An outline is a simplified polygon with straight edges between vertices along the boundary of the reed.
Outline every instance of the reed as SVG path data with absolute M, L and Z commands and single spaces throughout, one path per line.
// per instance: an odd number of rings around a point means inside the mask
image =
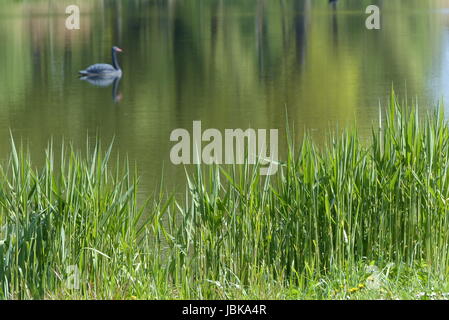
M 276 176 L 261 177 L 257 166 L 247 164 L 228 168 L 198 166 L 194 173 L 187 174 L 187 190 L 183 200 L 161 193 L 142 204 L 137 200 L 138 177 L 127 164 L 110 166 L 111 147 L 103 153 L 98 144 L 90 147 L 87 156 L 83 156 L 64 145 L 57 166 L 51 144 L 46 153 L 46 165 L 39 171 L 33 169 L 28 153 L 13 144 L 9 160 L 0 170 L 0 298 L 313 298 L 347 297 L 344 287 L 367 283 L 375 264 L 380 283 L 367 296 L 377 298 L 395 286 L 400 289 L 410 279 L 416 279 L 415 285 L 406 284 L 417 290 L 436 282 L 447 288 L 449 228 L 449 128 L 441 108 L 421 119 L 417 109 L 399 105 L 393 93 L 384 123 L 373 129 L 370 142 L 362 141 L 357 131 L 348 129 L 339 135 L 331 135 L 326 147 L 318 147 L 307 135 L 299 146 L 290 142 L 287 156 Z M 68 286 L 68 266 L 76 266 L 79 272 L 79 289 Z

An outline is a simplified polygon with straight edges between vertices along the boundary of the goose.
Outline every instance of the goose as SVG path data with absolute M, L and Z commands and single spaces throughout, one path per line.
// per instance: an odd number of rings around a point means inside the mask
M 79 74 L 83 76 L 98 76 L 113 77 L 117 77 L 121 76 L 122 72 L 118 62 L 117 53 L 123 52 L 123 50 L 115 45 L 112 49 L 112 65 L 108 64 L 100 63 L 95 64 L 90 66 L 84 70 L 79 71 Z

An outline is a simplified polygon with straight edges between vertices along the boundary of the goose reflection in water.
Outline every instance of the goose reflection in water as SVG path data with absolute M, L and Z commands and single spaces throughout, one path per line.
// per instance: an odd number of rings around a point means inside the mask
M 88 82 L 93 85 L 99 87 L 108 87 L 112 85 L 112 98 L 115 103 L 117 103 L 121 101 L 123 97 L 121 93 L 118 92 L 121 76 L 115 76 L 93 75 L 89 75 L 91 76 L 86 76 L 80 77 L 80 81 L 81 80 Z

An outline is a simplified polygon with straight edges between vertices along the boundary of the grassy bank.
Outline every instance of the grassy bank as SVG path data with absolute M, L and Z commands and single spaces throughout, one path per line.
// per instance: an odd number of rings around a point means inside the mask
M 291 144 L 288 155 L 279 172 L 270 178 L 260 176 L 257 167 L 243 165 L 228 169 L 214 167 L 200 168 L 188 178 L 188 189 L 183 199 L 161 193 L 160 198 L 144 204 L 137 203 L 137 177 L 126 164 L 109 167 L 110 150 L 103 152 L 97 146 L 85 157 L 69 148 L 63 148 L 61 163 L 55 163 L 51 146 L 46 154 L 46 166 L 40 170 L 34 170 L 27 153 L 13 148 L 8 162 L 1 167 L 0 202 L 0 298 L 117 298 L 121 299 L 172 298 L 444 298 L 449 290 L 448 272 L 449 212 L 449 127 L 441 110 L 420 120 L 416 111 L 400 107 L 393 96 L 382 128 L 374 128 L 370 143 L 362 142 L 357 132 L 347 130 L 337 137 L 330 138 L 326 147 L 317 147 L 308 136 L 299 146 Z M 74 280 L 78 273 L 80 288 Z

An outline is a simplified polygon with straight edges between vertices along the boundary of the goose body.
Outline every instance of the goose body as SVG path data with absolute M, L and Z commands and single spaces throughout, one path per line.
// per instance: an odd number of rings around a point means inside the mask
M 122 49 L 115 46 L 112 49 L 112 64 L 98 63 L 90 66 L 84 70 L 81 70 L 79 73 L 84 76 L 97 76 L 116 77 L 121 76 L 122 72 L 118 62 L 117 56 L 117 52 L 122 52 Z

